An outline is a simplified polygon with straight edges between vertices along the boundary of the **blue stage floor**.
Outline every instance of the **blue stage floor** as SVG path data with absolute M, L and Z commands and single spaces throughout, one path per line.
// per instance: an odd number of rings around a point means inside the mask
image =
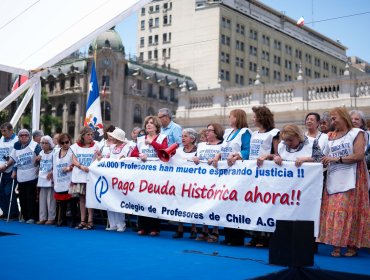
M 173 233 L 164 231 L 159 237 L 139 236 L 129 228 L 123 233 L 105 231 L 102 225 L 90 231 L 72 229 L 64 227 L 32 225 L 16 222 L 10 222 L 0 221 L 0 232 L 17 234 L 0 236 L 0 248 L 1 252 L 0 269 L 0 280 L 17 279 L 121 279 L 128 277 L 136 279 L 249 279 L 280 271 L 286 268 L 268 264 L 268 249 L 264 249 L 240 247 L 232 247 L 191 240 L 187 238 L 188 234 L 182 239 L 175 240 L 171 238 Z M 358 257 L 352 258 L 334 258 L 329 256 L 332 247 L 319 245 L 319 253 L 315 255 L 315 264 L 312 268 L 368 275 L 370 280 L 370 254 L 368 250 L 361 250 Z

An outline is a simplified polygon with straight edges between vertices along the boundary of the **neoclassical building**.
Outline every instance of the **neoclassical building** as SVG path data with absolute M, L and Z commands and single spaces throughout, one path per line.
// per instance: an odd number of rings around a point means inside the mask
M 125 130 L 128 136 L 133 127 L 137 126 L 142 127 L 144 119 L 147 115 L 156 115 L 160 108 L 167 107 L 175 113 L 178 101 L 178 94 L 182 88 L 195 89 L 196 85 L 189 77 L 164 69 L 158 68 L 133 61 L 126 60 L 123 44 L 118 33 L 112 28 L 99 36 L 90 44 L 88 58 L 81 57 L 77 54 L 73 54 L 51 68 L 42 77 L 42 86 L 46 90 L 51 104 L 48 108 L 42 108 L 42 114 L 50 114 L 61 119 L 62 126 L 55 127 L 55 131 L 69 132 L 76 139 L 83 123 L 86 107 L 88 87 L 92 64 L 92 59 L 96 56 L 96 68 L 100 92 L 103 121 L 105 126 L 112 124 Z

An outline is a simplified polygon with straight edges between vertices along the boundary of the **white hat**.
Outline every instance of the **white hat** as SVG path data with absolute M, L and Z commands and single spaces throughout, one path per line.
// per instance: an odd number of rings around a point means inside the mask
M 128 143 L 128 141 L 125 136 L 125 132 L 121 129 L 116 127 L 114 131 L 112 132 L 107 132 L 107 134 L 113 138 L 125 143 Z

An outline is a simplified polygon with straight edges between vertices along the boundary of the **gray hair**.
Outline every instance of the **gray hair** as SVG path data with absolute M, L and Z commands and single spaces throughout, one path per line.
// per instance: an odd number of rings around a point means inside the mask
M 41 142 L 45 141 L 48 142 L 51 148 L 52 149 L 53 149 L 55 145 L 54 144 L 52 139 L 49 135 L 45 135 L 47 136 L 43 136 L 41 139 Z
M 42 130 L 36 130 L 32 132 L 32 137 L 43 136 L 44 136 L 44 134 Z
M 194 139 L 193 140 L 193 144 L 196 144 L 197 140 L 198 134 L 195 129 L 191 128 L 186 128 L 182 130 L 183 134 L 184 132 L 189 134 L 190 138 Z
M 325 121 L 330 123 L 331 121 L 330 113 L 328 112 L 323 112 L 322 116 L 321 117 L 321 121 Z
M 139 131 L 141 131 L 143 129 L 139 127 L 134 127 L 132 130 L 132 132 Z
M 352 115 L 357 114 L 359 116 L 360 116 L 362 123 L 361 129 L 366 130 L 367 130 L 366 124 L 366 120 L 365 116 L 363 112 L 359 110 L 353 110 L 349 112 L 349 114 L 352 118 Z
M 168 116 L 171 120 L 172 118 L 172 113 L 170 109 L 166 108 L 161 108 L 160 110 L 159 108 L 159 113 L 161 113 Z
M 31 136 L 30 132 L 26 129 L 21 129 L 20 131 L 19 129 L 18 136 L 19 136 L 23 134 L 29 134 L 27 135 Z

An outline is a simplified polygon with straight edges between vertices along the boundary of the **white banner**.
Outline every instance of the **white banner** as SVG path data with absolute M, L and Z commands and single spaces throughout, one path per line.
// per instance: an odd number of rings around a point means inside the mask
M 274 232 L 276 220 L 307 220 L 315 222 L 315 237 L 318 233 L 321 201 L 323 182 L 323 169 L 320 163 L 307 163 L 298 168 L 291 162 L 284 162 L 281 167 L 270 161 L 265 161 L 261 168 L 257 168 L 256 161 L 239 161 L 231 167 L 227 166 L 225 162 L 220 162 L 218 170 L 204 163 L 196 165 L 192 162 L 174 162 L 166 163 L 159 161 L 149 161 L 144 163 L 136 159 L 126 159 L 120 160 L 104 159 L 99 162 L 95 161 L 90 167 L 87 189 L 87 207 L 152 217 L 168 220 L 199 224 L 203 224 L 261 231 Z

